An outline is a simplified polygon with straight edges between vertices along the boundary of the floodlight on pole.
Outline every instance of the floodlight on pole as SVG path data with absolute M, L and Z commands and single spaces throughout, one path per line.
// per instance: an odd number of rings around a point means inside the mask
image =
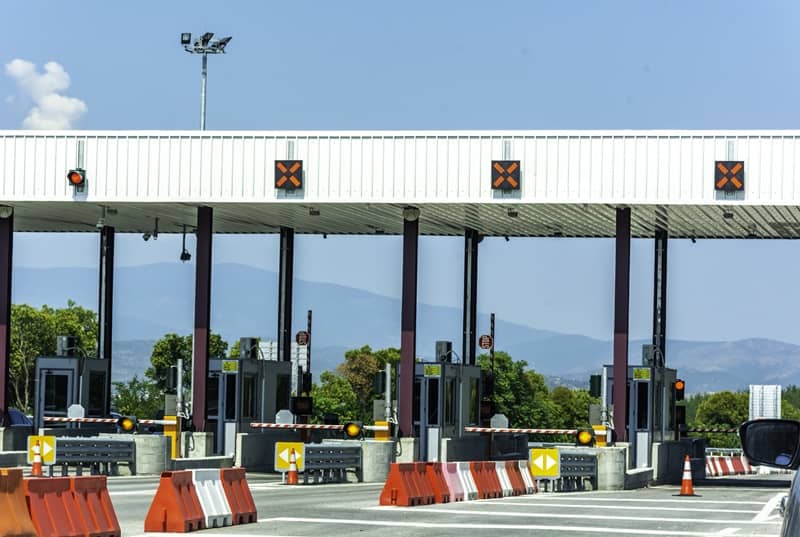
M 181 33 L 181 43 L 186 51 L 193 54 L 202 54 L 201 82 L 201 104 L 200 129 L 205 131 L 207 82 L 207 55 L 225 53 L 225 48 L 232 38 L 231 36 L 213 40 L 214 33 L 210 32 L 206 32 L 195 39 L 192 45 L 192 37 L 191 33 Z

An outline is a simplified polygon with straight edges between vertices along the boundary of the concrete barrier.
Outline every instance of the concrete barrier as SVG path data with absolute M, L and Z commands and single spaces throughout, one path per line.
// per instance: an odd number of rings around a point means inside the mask
M 623 490 L 625 486 L 626 463 L 627 447 L 606 447 L 608 448 L 597 449 L 597 482 L 598 490 Z
M 0 468 L 13 468 L 27 465 L 27 451 L 9 451 L 9 452 L 0 452 Z
M 419 438 L 399 438 L 397 444 L 397 448 L 394 462 L 399 462 L 407 463 L 414 462 L 419 459 Z
M 362 451 L 362 478 L 364 483 L 385 482 L 389 472 L 390 464 L 394 455 L 395 443 L 391 441 L 384 441 L 366 440 L 361 443 Z
M 181 433 L 181 453 L 179 458 L 205 458 L 213 456 L 214 438 L 214 433 L 198 432 L 191 432 L 185 431 Z
M 10 427 L 0 427 L 0 451 L 4 452 L 11 451 L 27 451 L 27 437 L 33 434 L 33 428 L 28 426 L 12 426 Z

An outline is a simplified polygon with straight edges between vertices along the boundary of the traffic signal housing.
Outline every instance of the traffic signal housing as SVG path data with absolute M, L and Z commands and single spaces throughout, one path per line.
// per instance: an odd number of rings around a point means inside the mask
M 675 401 L 684 401 L 685 381 L 681 379 L 678 379 L 674 381 L 673 385 L 675 397 Z
M 349 421 L 343 424 L 343 430 L 345 438 L 350 439 L 360 439 L 363 435 L 363 426 L 362 422 L 358 421 Z
M 135 416 L 121 416 L 117 421 L 117 426 L 121 432 L 130 433 L 136 433 L 138 426 L 138 422 Z
M 578 429 L 576 436 L 576 446 L 581 447 L 593 447 L 595 444 L 595 434 L 593 429 L 589 428 L 587 429 Z
M 80 168 L 76 168 L 68 171 L 67 176 L 68 181 L 70 185 L 74 187 L 78 192 L 83 191 L 85 185 L 86 179 L 86 175 L 85 170 Z

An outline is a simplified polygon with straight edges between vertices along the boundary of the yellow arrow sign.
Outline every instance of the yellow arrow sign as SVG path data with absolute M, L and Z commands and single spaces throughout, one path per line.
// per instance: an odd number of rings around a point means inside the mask
M 49 465 L 55 464 L 56 454 L 56 436 L 28 436 L 28 462 L 30 465 L 33 461 L 34 453 L 34 447 L 37 441 L 39 442 L 39 448 L 42 464 Z
M 294 448 L 297 471 L 303 471 L 304 467 L 304 442 L 275 442 L 275 471 L 280 472 L 284 472 L 289 470 L 292 449 Z
M 530 463 L 531 473 L 534 477 L 541 478 L 558 478 L 560 475 L 560 460 L 557 448 L 532 448 L 530 451 Z

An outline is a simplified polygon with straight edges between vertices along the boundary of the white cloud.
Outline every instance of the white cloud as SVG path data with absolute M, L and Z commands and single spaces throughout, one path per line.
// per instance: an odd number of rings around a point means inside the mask
M 43 72 L 38 72 L 35 63 L 20 59 L 15 59 L 5 65 L 6 73 L 15 80 L 21 93 L 33 102 L 33 106 L 22 124 L 24 128 L 61 130 L 71 128 L 74 122 L 86 113 L 88 109 L 85 103 L 79 99 L 62 95 L 64 91 L 68 89 L 71 81 L 69 75 L 60 64 L 51 61 L 45 64 Z

